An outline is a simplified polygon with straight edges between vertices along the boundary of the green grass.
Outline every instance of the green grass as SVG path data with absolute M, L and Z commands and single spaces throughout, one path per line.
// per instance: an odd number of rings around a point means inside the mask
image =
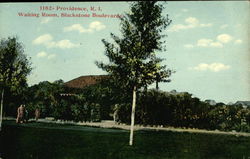
M 129 131 L 116 129 L 110 129 L 86 127 L 80 126 L 37 123 L 31 123 L 19 125 L 15 124 L 14 121 L 4 121 L 3 126 L 3 130 L 0 137 L 0 147 L 1 157 L 4 159 L 39 159 L 43 158 L 62 159 L 218 159 L 245 159 L 250 158 L 250 137 L 227 135 L 192 133 L 188 133 L 160 131 L 136 131 L 134 146 L 128 146 Z

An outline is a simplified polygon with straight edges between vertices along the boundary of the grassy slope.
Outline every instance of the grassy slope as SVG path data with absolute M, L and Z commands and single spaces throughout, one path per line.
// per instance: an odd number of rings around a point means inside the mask
M 82 158 L 91 159 L 165 159 L 169 158 L 174 159 L 180 158 L 181 159 L 197 159 L 195 158 L 208 159 L 218 158 L 221 159 L 241 159 L 250 157 L 250 137 L 238 137 L 230 135 L 201 134 L 195 133 L 183 133 L 160 131 L 136 131 L 135 136 L 135 142 L 133 147 L 128 146 L 129 132 L 124 130 L 109 129 L 82 127 L 67 125 L 62 126 L 54 124 L 30 123 L 22 126 L 14 124 L 14 122 L 8 122 L 4 124 L 0 139 L 1 143 L 0 147 L 0 151 L 4 159 L 13 159 L 20 158 L 24 159 L 35 158 L 72 159 L 78 159 Z

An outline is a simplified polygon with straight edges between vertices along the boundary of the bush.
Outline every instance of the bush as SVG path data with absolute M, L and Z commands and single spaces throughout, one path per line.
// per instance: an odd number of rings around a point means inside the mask
M 179 127 L 185 127 L 205 129 L 209 129 L 213 130 L 217 129 L 225 131 L 230 131 L 232 130 L 248 132 L 249 131 L 250 113 L 250 108 L 244 108 L 241 106 L 228 106 L 223 103 L 220 103 L 215 106 L 212 106 L 206 103 L 201 101 L 197 98 L 193 98 L 191 94 L 188 93 L 172 94 L 165 92 L 154 90 L 150 90 L 147 92 L 139 92 L 137 101 L 135 117 L 136 116 L 135 124 L 152 125 L 159 125 Z M 130 123 L 131 109 L 131 103 L 123 103 L 118 105 L 117 110 L 118 110 L 117 117 L 118 122 L 126 123 Z M 242 125 L 242 120 L 246 123 Z
M 117 116 L 116 121 L 120 123 L 125 123 L 130 124 L 131 122 L 131 117 L 130 119 L 131 115 L 131 104 L 125 103 L 121 103 L 123 104 L 119 104 L 115 105 L 117 106 Z

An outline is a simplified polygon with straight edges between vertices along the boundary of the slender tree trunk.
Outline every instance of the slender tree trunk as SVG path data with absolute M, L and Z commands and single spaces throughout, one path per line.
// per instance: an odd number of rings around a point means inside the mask
M 158 81 L 156 81 L 156 90 L 159 90 Z
M 1 105 L 0 116 L 0 132 L 2 129 L 2 122 L 3 116 L 2 118 L 3 112 L 3 102 L 4 92 L 4 88 L 2 91 L 1 101 Z
M 131 117 L 131 121 L 130 136 L 129 145 L 132 146 L 133 144 L 133 136 L 134 128 L 135 114 L 136 99 L 136 86 L 134 86 L 133 91 L 133 95 L 132 108 Z

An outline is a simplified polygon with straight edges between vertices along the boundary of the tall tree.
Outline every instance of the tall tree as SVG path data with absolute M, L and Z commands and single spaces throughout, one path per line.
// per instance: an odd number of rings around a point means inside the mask
M 1 107 L 0 122 L 0 126 L 1 128 L 2 121 L 3 107 L 4 97 L 4 93 L 5 89 L 9 89 L 13 92 L 18 92 L 22 91 L 23 88 L 27 86 L 27 76 L 31 71 L 31 64 L 24 53 L 23 45 L 19 42 L 18 42 L 16 37 L 10 37 L 6 39 L 1 39 L 0 46 L 0 77 L 1 97 Z
M 160 64 L 163 59 L 157 58 L 156 53 L 164 50 L 164 45 L 162 45 L 166 42 L 161 39 L 167 35 L 162 35 L 162 31 L 172 22 L 168 18 L 168 16 L 162 16 L 162 12 L 164 8 L 163 5 L 153 1 L 140 1 L 138 2 L 132 2 L 130 7 L 131 11 L 130 13 L 126 13 L 124 17 L 121 20 L 121 27 L 122 37 L 119 37 L 111 33 L 111 36 L 115 43 L 111 43 L 106 41 L 107 40 L 102 40 L 106 49 L 105 52 L 106 55 L 109 59 L 109 63 L 105 64 L 102 62 L 96 62 L 97 66 L 108 72 L 113 79 L 122 89 L 128 90 L 132 92 L 132 101 L 131 124 L 130 136 L 129 145 L 133 145 L 133 134 L 135 115 L 136 97 L 136 93 L 140 88 L 151 84 L 155 82 L 164 81 L 171 75 L 172 71 L 166 68 L 166 66 L 161 66 Z

